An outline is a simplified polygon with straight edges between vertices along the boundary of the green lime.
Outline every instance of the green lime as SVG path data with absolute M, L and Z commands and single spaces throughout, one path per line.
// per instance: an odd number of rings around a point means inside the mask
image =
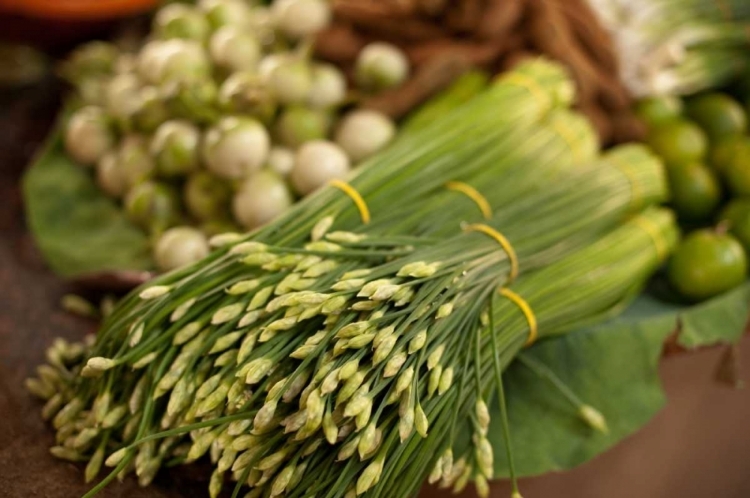
M 731 193 L 737 196 L 750 196 L 750 147 L 746 146 L 736 150 L 728 162 L 723 166 L 722 171 L 725 181 L 728 186 Z
M 747 119 L 743 108 L 737 101 L 726 95 L 719 93 L 708 93 L 696 97 L 688 101 L 686 108 L 686 115 L 702 127 L 711 140 L 716 140 L 729 135 L 743 134 L 747 128 Z
M 679 164 L 702 160 L 707 150 L 707 141 L 705 133 L 694 123 L 681 119 L 668 122 L 651 130 L 647 139 L 648 144 L 668 164 Z
M 729 203 L 721 213 L 719 217 L 719 221 L 727 222 L 730 233 L 738 239 L 748 253 L 750 254 L 750 199 L 734 199 Z
M 717 140 L 712 145 L 709 152 L 709 164 L 717 172 L 722 173 L 725 167 L 732 159 L 738 155 L 750 155 L 750 139 L 742 135 L 730 135 Z
M 636 115 L 646 123 L 650 127 L 654 127 L 678 118 L 681 116 L 683 105 L 680 98 L 672 96 L 655 96 L 642 99 L 636 105 L 635 109 Z
M 721 198 L 721 189 L 720 182 L 712 171 L 704 165 L 697 163 L 688 163 L 669 167 L 668 172 L 672 204 L 681 219 L 688 221 L 700 221 L 708 219 L 712 216 L 719 205 Z
M 668 265 L 668 277 L 673 287 L 684 297 L 692 301 L 700 301 L 722 293 L 740 284 L 744 281 L 747 271 L 747 257 L 741 244 L 732 236 L 728 234 L 720 234 L 713 231 L 704 229 L 692 233 L 678 246 Z

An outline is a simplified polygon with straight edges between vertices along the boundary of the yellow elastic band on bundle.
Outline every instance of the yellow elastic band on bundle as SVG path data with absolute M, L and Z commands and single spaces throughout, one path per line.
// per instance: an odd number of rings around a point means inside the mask
M 524 88 L 530 92 L 534 98 L 541 105 L 546 105 L 549 109 L 552 105 L 551 98 L 548 93 L 544 90 L 534 78 L 519 72 L 511 72 L 500 77 L 500 81 L 504 83 L 509 83 Z
M 533 311 L 527 302 L 519 295 L 507 288 L 503 288 L 498 291 L 500 295 L 508 299 L 518 306 L 518 307 L 523 313 L 528 323 L 529 329 L 528 337 L 526 342 L 526 346 L 529 346 L 535 342 L 538 336 L 538 323 Z
M 632 220 L 645 232 L 649 235 L 655 247 L 659 260 L 663 262 L 668 254 L 668 248 L 665 242 L 658 226 L 649 219 L 642 216 L 637 217 Z
M 641 186 L 631 166 L 624 162 L 610 158 L 610 159 L 617 169 L 623 173 L 628 179 L 631 185 L 631 208 L 636 212 L 640 207 L 640 203 L 643 196 Z
M 519 271 L 519 265 L 517 255 L 514 249 L 506 237 L 496 230 L 489 226 L 484 224 L 470 224 L 463 230 L 466 232 L 479 232 L 489 236 L 499 244 L 508 256 L 511 266 L 508 278 L 510 283 L 514 281 L 518 275 Z
M 450 190 L 462 193 L 474 202 L 480 210 L 484 218 L 489 220 L 492 216 L 492 210 L 490 205 L 486 198 L 478 191 L 473 187 L 465 183 L 457 181 L 450 181 L 445 184 L 445 187 Z
M 581 162 L 580 152 L 580 148 L 576 146 L 577 140 L 574 134 L 558 120 L 550 120 L 549 124 L 554 131 L 566 142 L 573 156 L 577 162 Z
M 337 179 L 329 181 L 329 185 L 340 190 L 353 200 L 359 212 L 363 224 L 367 224 L 370 222 L 371 218 L 370 212 L 366 203 L 358 191 L 347 183 Z

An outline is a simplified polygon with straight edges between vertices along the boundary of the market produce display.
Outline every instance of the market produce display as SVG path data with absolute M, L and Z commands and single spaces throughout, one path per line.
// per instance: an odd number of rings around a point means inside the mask
M 121 202 L 129 220 L 153 238 L 153 259 L 160 270 L 169 270 L 208 255 L 208 236 L 237 227 L 253 229 L 270 221 L 291 206 L 297 197 L 306 195 L 334 179 L 344 177 L 353 166 L 385 147 L 396 135 L 395 123 L 377 110 L 356 109 L 351 103 L 354 92 L 339 68 L 309 57 L 310 38 L 330 24 L 331 11 L 327 3 L 319 0 L 276 1 L 270 7 L 252 6 L 240 0 L 202 1 L 196 5 L 170 4 L 156 12 L 150 37 L 136 53 L 121 50 L 100 41 L 76 49 L 61 71 L 76 89 L 73 107 L 64 125 L 64 148 L 74 162 L 94 171 L 97 186 L 107 195 Z M 369 95 L 397 86 L 409 75 L 410 65 L 400 50 L 389 45 L 372 43 L 361 50 L 356 81 L 358 92 Z
M 750 221 L 750 213 L 743 198 L 749 192 L 744 188 L 750 178 L 750 139 L 747 135 L 747 115 L 742 105 L 728 94 L 713 92 L 690 97 L 685 101 L 676 97 L 650 97 L 642 100 L 637 107 L 639 114 L 649 127 L 648 144 L 666 163 L 670 185 L 671 203 L 684 225 L 689 229 L 711 226 L 690 234 L 680 246 L 669 266 L 668 277 L 674 289 L 685 299 L 692 302 L 708 299 L 744 283 L 747 276 L 747 249 L 745 227 Z
M 72 88 L 58 127 L 23 181 L 29 224 L 53 270 L 67 277 L 115 275 L 129 293 L 98 307 L 75 295 L 65 296 L 64 309 L 102 320 L 99 331 L 76 342 L 55 340 L 26 388 L 44 402 L 40 414 L 56 430 L 52 456 L 82 465 L 91 498 L 115 480 L 132 475 L 142 487 L 150 485 L 162 468 L 204 461 L 211 467 L 208 497 L 415 497 L 424 481 L 459 492 L 471 484 L 485 498 L 493 478 L 510 478 L 513 498 L 521 498 L 517 477 L 568 469 L 595 457 L 644 425 L 663 404 L 657 359 L 666 352 L 738 342 L 750 315 L 750 156 L 747 6 L 736 0 L 641 1 L 441 0 L 201 0 L 167 3 L 154 12 L 150 33 L 135 49 L 98 41 L 76 49 L 59 69 Z
M 384 40 L 402 48 L 409 58 L 417 73 L 435 71 L 434 80 L 470 65 L 484 68 L 494 73 L 509 69 L 522 60 L 540 54 L 559 60 L 570 69 L 578 88 L 577 107 L 592 120 L 603 144 L 623 143 L 643 137 L 642 125 L 632 114 L 630 96 L 620 79 L 618 54 L 607 33 L 587 1 L 495 0 L 426 1 L 418 0 L 339 0 L 332 2 L 334 16 L 332 25 L 317 36 L 316 51 L 320 56 L 355 73 L 360 71 L 360 49 L 375 40 Z M 365 104 L 398 117 L 411 110 L 410 99 L 417 99 L 431 87 L 420 80 L 408 96 L 400 92 L 367 100 Z
M 649 211 L 620 226 L 627 216 L 667 197 L 662 164 L 644 149 L 633 147 L 616 150 L 597 161 L 595 147 L 576 148 L 559 128 L 568 125 L 553 108 L 571 104 L 571 84 L 555 66 L 538 62 L 521 66 L 478 97 L 368 162 L 350 186 L 367 207 L 341 207 L 339 189 L 323 190 L 274 223 L 250 235 L 223 234 L 212 240 L 220 248 L 204 261 L 155 280 L 119 304 L 92 345 L 57 345 L 48 352 L 56 374 L 30 382 L 30 387 L 48 400 L 44 411 L 58 429 L 57 457 L 88 461 L 87 474 L 93 480 L 103 463 L 115 468 L 112 477 L 134 468 L 142 484 L 148 484 L 167 458 L 190 462 L 210 451 L 216 466 L 208 491 L 217 497 L 228 471 L 253 496 L 306 495 L 312 487 L 333 495 L 411 496 L 421 480 L 399 478 L 400 474 L 432 476 L 460 490 L 471 478 L 480 483 L 493 476 L 492 450 L 486 439 L 486 405 L 493 397 L 491 386 L 521 346 L 547 334 L 562 333 L 629 300 L 671 250 L 678 234 L 669 212 Z M 438 175 L 462 178 L 491 193 L 492 220 L 459 229 L 467 211 L 449 210 L 425 223 L 436 196 L 451 195 Z M 485 157 L 465 163 L 459 153 L 446 162 L 435 155 L 462 128 L 478 131 L 493 129 L 496 139 L 480 132 L 462 140 L 456 151 Z M 501 161 L 489 161 L 518 130 L 536 138 Z M 478 407 L 473 447 L 454 439 L 467 418 L 457 414 Z M 539 155 L 538 140 L 547 129 L 566 146 L 554 157 Z M 606 422 L 594 408 L 584 405 L 579 415 L 602 431 Z M 507 181 L 530 168 L 548 172 L 525 184 Z M 380 217 L 381 207 L 403 189 L 399 208 Z M 404 456 L 425 445 L 437 445 L 422 458 L 404 461 Z M 506 284 L 506 301 L 494 306 L 492 295 Z M 45 382 L 66 383 L 64 394 L 45 389 Z M 474 337 L 479 351 L 497 351 L 488 359 L 473 354 Z M 545 97 L 517 83 L 531 80 Z M 517 202 L 501 207 L 512 191 L 519 195 Z M 467 205 L 481 221 L 481 211 L 470 201 Z M 512 115 L 492 112 L 500 104 Z M 562 298 L 558 288 L 575 289 Z M 590 272 L 607 275 L 592 281 Z M 540 220 L 529 226 L 526 215 Z

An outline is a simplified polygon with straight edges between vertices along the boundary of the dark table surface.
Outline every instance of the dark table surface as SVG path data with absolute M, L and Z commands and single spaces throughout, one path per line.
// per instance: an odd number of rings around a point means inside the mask
M 31 89 L 0 92 L 0 284 L 0 498 L 76 498 L 85 492 L 82 467 L 54 460 L 47 451 L 53 441 L 52 432 L 39 417 L 40 404 L 24 392 L 23 381 L 43 359 L 44 350 L 55 336 L 76 339 L 95 329 L 96 323 L 63 313 L 58 305 L 61 296 L 72 289 L 48 271 L 24 226 L 19 182 L 23 169 L 51 125 L 58 103 L 58 92 L 54 83 L 44 83 Z M 525 498 L 750 498 L 750 395 L 715 384 L 712 374 L 722 351 L 712 350 L 666 358 L 662 365 L 662 376 L 668 396 L 668 406 L 645 428 L 604 455 L 571 472 L 521 480 Z M 140 489 L 132 478 L 109 487 L 101 496 L 111 498 L 205 497 L 205 470 L 198 467 L 164 472 L 150 489 Z M 507 483 L 499 482 L 492 485 L 492 498 L 509 496 Z M 422 493 L 421 498 L 453 496 L 427 487 Z M 746 338 L 740 347 L 746 358 L 750 355 L 750 339 Z M 474 496 L 470 490 L 462 496 Z

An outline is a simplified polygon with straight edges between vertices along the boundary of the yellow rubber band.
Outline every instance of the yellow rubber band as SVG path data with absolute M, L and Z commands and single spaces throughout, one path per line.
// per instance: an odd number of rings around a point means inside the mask
M 663 262 L 668 254 L 668 249 L 659 229 L 651 220 L 642 216 L 639 216 L 633 220 L 643 231 L 647 233 L 652 240 L 656 250 L 659 260 Z
M 500 295 L 504 296 L 518 306 L 518 307 L 523 313 L 528 323 L 529 329 L 528 337 L 526 342 L 526 346 L 529 346 L 535 342 L 538 336 L 538 323 L 533 311 L 527 302 L 519 295 L 507 288 L 503 288 L 498 291 Z
M 340 190 L 352 199 L 358 209 L 363 223 L 366 224 L 370 223 L 371 217 L 370 212 L 366 203 L 358 191 L 345 182 L 337 179 L 334 179 L 329 182 L 329 185 Z
M 514 282 L 519 272 L 519 265 L 517 255 L 514 249 L 506 237 L 496 230 L 485 224 L 473 224 L 467 226 L 465 229 L 466 232 L 479 232 L 489 236 L 499 244 L 507 255 L 511 266 L 508 278 L 509 278 L 508 283 Z
M 557 120 L 551 120 L 550 123 L 551 128 L 565 141 L 571 151 L 573 156 L 578 163 L 581 159 L 580 154 L 580 148 L 576 146 L 577 140 L 575 136 L 570 130 Z
M 539 84 L 535 79 L 520 72 L 512 72 L 502 76 L 500 81 L 524 88 L 529 91 L 539 104 L 547 107 L 551 107 L 551 98 Z
M 618 170 L 622 172 L 629 180 L 631 187 L 631 208 L 635 211 L 639 210 L 641 201 L 643 197 L 642 188 L 632 168 L 629 164 L 610 158 L 610 160 Z
M 445 184 L 445 187 L 450 190 L 462 193 L 471 199 L 477 206 L 480 210 L 484 218 L 488 220 L 492 217 L 492 210 L 490 204 L 482 194 L 473 187 L 465 183 L 457 181 L 450 181 Z

